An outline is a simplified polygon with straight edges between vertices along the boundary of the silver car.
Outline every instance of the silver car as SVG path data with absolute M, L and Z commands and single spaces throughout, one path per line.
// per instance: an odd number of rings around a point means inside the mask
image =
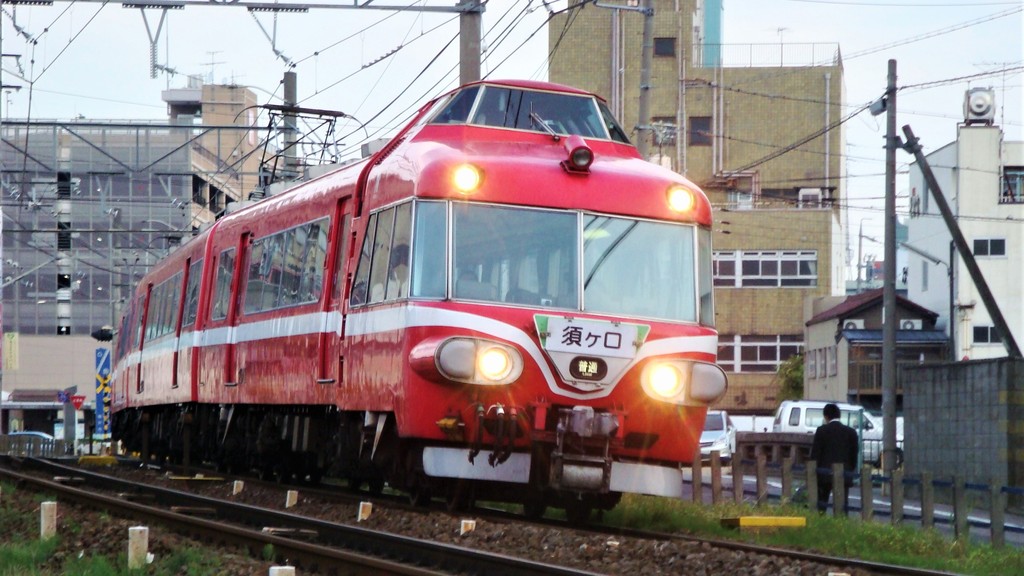
M 712 452 L 719 452 L 722 462 L 729 462 L 735 449 L 736 437 L 736 428 L 727 412 L 718 410 L 709 410 L 707 414 L 700 440 L 700 447 L 702 460 L 709 460 Z

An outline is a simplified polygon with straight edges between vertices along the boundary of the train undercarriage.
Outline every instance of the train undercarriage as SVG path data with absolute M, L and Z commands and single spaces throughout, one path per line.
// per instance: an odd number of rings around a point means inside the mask
M 152 464 L 209 464 L 226 473 L 252 474 L 289 484 L 319 484 L 325 477 L 346 480 L 350 488 L 379 493 L 387 486 L 407 493 L 414 504 L 426 505 L 435 498 L 443 498 L 450 510 L 469 508 L 478 500 L 521 503 L 527 516 L 541 517 L 548 508 L 564 508 L 567 516 L 573 521 L 585 522 L 593 510 L 613 509 L 621 497 L 621 493 L 608 490 L 606 476 L 611 463 L 607 447 L 590 441 L 589 454 L 566 447 L 554 433 L 541 433 L 534 438 L 531 455 L 518 454 L 530 462 L 527 486 L 518 482 L 451 477 L 429 473 L 424 464 L 424 451 L 437 448 L 438 443 L 404 439 L 397 436 L 393 414 L 338 411 L 334 406 L 247 405 L 233 406 L 188 404 L 123 410 L 113 415 L 114 440 L 120 440 L 122 449 Z M 469 453 L 471 459 L 479 454 L 476 465 L 496 468 L 495 455 L 509 450 L 510 440 L 492 440 L 492 444 L 477 442 L 467 449 L 465 441 L 458 446 L 458 454 Z

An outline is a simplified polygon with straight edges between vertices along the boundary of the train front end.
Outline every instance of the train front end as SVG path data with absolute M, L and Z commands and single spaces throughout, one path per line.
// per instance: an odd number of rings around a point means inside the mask
M 362 242 L 363 258 L 355 274 L 347 336 L 369 353 L 351 359 L 351 375 L 364 382 L 395 369 L 404 372 L 394 389 L 396 430 L 408 452 L 397 482 L 415 493 L 471 491 L 473 497 L 522 502 L 534 513 L 555 505 L 577 516 L 614 506 L 623 492 L 681 497 L 683 469 L 697 453 L 706 408 L 726 392 L 726 376 L 716 363 L 717 340 L 712 299 L 710 205 L 700 189 L 677 174 L 641 160 L 597 97 L 547 84 L 484 83 L 444 98 L 381 166 L 374 182 L 377 206 Z M 385 247 L 406 259 L 408 284 L 373 290 L 373 251 Z M 498 121 L 484 118 L 497 107 Z

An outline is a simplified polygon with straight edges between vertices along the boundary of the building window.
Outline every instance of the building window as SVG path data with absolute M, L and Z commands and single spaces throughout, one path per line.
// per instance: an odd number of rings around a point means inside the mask
M 992 239 L 975 239 L 973 242 L 973 251 L 975 256 L 1005 256 L 1006 252 L 1005 239 L 997 238 Z
M 714 285 L 720 287 L 817 287 L 817 251 L 719 251 L 714 253 Z
M 670 37 L 656 37 L 654 40 L 654 50 L 653 55 L 659 57 L 674 57 L 676 54 L 676 38 Z
M 832 346 L 827 349 L 828 359 L 828 376 L 838 376 L 838 350 L 836 346 Z
M 801 353 L 803 342 L 801 335 L 724 335 L 719 337 L 719 354 L 718 361 L 722 368 L 728 372 L 741 373 L 775 373 L 780 365 L 792 357 Z
M 805 372 L 808 378 L 812 379 L 817 378 L 817 356 L 813 351 L 809 351 L 805 356 Z
M 921 261 L 921 287 L 922 292 L 928 292 L 928 267 L 929 263 L 926 261 Z
M 1000 203 L 1024 203 L 1024 167 L 1004 167 L 1002 192 L 1000 198 Z
M 712 142 L 711 117 L 704 116 L 698 117 L 690 117 L 688 123 L 688 144 L 691 146 L 711 146 Z
M 975 344 L 994 344 L 1001 343 L 997 329 L 993 326 L 973 326 L 973 339 Z

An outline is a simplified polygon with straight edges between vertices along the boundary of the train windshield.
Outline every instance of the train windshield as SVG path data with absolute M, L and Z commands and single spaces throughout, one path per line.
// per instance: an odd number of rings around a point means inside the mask
M 616 121 L 606 106 L 594 97 L 585 95 L 527 90 L 498 86 L 486 85 L 469 87 L 449 98 L 432 117 L 430 122 L 435 124 L 462 123 L 543 132 L 551 132 L 562 135 L 577 135 L 589 138 L 610 139 L 629 144 L 625 133 Z
M 456 203 L 453 207 L 452 298 L 466 300 L 494 302 L 681 321 L 698 321 L 696 226 L 569 212 Z

